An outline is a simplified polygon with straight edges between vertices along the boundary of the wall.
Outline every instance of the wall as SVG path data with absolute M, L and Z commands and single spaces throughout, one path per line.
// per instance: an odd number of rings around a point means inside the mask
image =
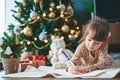
M 0 37 L 4 36 L 3 35 L 4 30 L 5 26 L 5 1 L 4 0 L 0 0 L 0 11 L 1 9 L 0 18 Z
M 14 19 L 12 16 L 11 9 L 14 9 L 14 0 L 6 0 L 6 4 L 5 2 L 6 6 L 5 11 L 6 12 L 5 16 L 6 15 L 5 20 L 5 24 L 6 28 L 12 21 L 13 23 L 13 19 Z
M 91 19 L 91 17 L 89 13 L 87 11 L 86 13 L 85 7 L 85 3 L 88 3 L 89 0 L 72 0 L 74 4 L 73 7 L 74 5 L 74 12 L 76 19 L 77 20 L 79 25 L 82 26 L 84 23 L 85 25 L 87 21 Z

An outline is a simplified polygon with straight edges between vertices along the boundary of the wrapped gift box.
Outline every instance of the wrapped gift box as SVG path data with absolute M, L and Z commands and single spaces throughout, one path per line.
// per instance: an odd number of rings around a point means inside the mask
M 34 66 L 34 67 L 38 68 L 40 66 L 46 66 L 46 56 L 33 56 L 33 59 L 32 60 L 28 60 L 20 61 L 19 68 L 19 72 L 24 71 L 28 65 Z
M 25 70 L 27 66 L 33 64 L 31 63 L 33 62 L 29 61 L 23 60 L 25 61 L 20 61 L 19 66 L 19 70 L 17 71 L 21 72 Z

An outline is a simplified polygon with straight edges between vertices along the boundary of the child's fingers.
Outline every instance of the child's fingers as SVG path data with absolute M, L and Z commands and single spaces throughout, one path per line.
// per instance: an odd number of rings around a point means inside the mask
M 74 74 L 78 74 L 81 73 L 77 70 L 72 70 L 71 72 Z
M 75 66 L 73 67 L 69 67 L 68 71 L 72 73 L 73 74 L 79 74 L 79 68 Z
M 91 71 L 90 70 L 86 68 L 81 68 L 80 67 L 79 72 L 83 73 L 87 73 Z

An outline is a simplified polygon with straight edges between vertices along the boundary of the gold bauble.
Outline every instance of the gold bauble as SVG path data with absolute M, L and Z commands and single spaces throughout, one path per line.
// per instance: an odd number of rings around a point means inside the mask
M 61 29 L 64 33 L 70 32 L 69 31 L 69 26 L 65 24 L 64 24 Z
M 15 57 L 14 53 L 13 53 L 9 55 L 9 58 L 12 59 Z
M 37 4 L 38 4 L 40 0 L 34 0 L 34 3 Z
M 68 12 L 72 11 L 72 6 L 68 6 L 67 9 Z
M 30 13 L 30 18 L 34 20 L 37 19 L 38 15 L 38 13 L 33 11 Z
M 21 12 L 22 10 L 19 6 L 17 12 Z
M 54 12 L 50 12 L 49 16 L 50 18 L 54 18 L 55 17 L 55 13 Z
M 29 36 L 33 35 L 32 34 L 32 29 L 31 28 L 27 26 L 28 27 L 25 27 L 23 31 L 24 35 Z

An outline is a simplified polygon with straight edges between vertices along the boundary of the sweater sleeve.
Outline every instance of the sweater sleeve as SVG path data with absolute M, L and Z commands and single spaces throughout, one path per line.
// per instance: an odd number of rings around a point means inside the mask
M 106 53 L 109 51 L 106 50 L 101 53 L 100 54 L 98 57 L 98 60 L 96 64 L 93 64 L 99 69 L 103 69 L 109 66 L 112 66 L 114 64 L 114 60 L 111 56 Z
M 76 50 L 72 58 L 71 57 L 71 62 L 69 60 L 67 63 L 67 67 L 72 66 L 72 64 L 70 63 L 72 62 L 74 65 L 79 65 L 80 64 L 80 60 L 81 54 L 83 50 L 82 51 L 81 43 L 76 49 Z

